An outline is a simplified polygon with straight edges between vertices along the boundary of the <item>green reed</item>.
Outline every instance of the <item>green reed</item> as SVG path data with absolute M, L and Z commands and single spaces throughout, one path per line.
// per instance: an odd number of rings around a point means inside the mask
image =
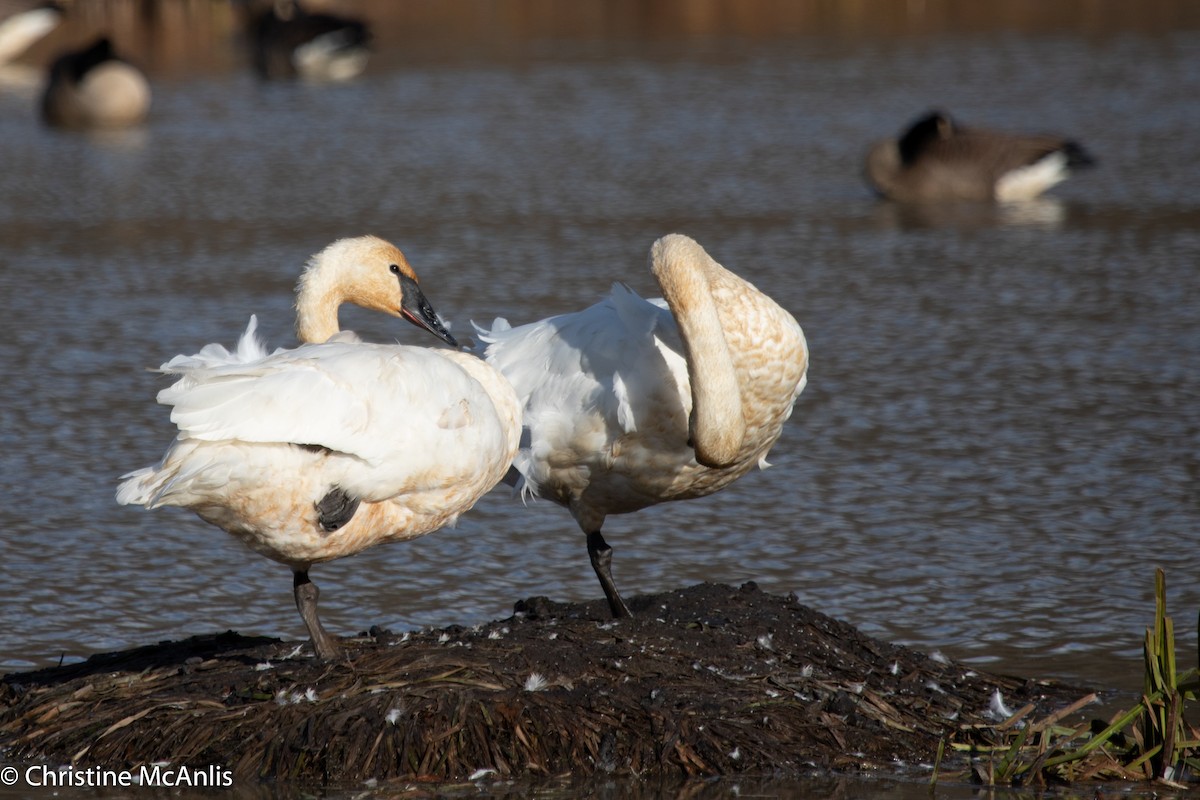
M 1147 629 L 1144 641 L 1144 686 L 1140 701 L 1131 708 L 1115 715 L 1109 722 L 1089 722 L 1066 728 L 1059 722 L 1096 699 L 1093 694 L 1039 721 L 1023 722 L 1031 707 L 1026 707 L 1006 721 L 983 732 L 977 727 L 966 732 L 968 741 L 950 745 L 974 756 L 970 774 L 975 781 L 993 786 L 1038 783 L 1072 783 L 1084 780 L 1147 780 L 1182 789 L 1189 772 L 1200 775 L 1200 734 L 1185 719 L 1185 711 L 1200 695 L 1200 672 L 1195 668 L 1178 673 L 1173 621 L 1166 611 L 1165 573 L 1157 568 L 1155 583 L 1156 608 L 1153 627 Z

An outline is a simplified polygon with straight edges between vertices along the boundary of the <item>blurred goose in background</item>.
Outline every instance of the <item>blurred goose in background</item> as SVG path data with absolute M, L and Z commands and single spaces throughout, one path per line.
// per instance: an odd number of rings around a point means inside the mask
M 0 65 L 6 64 L 18 57 L 62 22 L 63 14 L 61 7 L 55 3 L 41 3 L 31 7 L 22 9 L 10 14 L 0 21 Z
M 607 298 L 589 308 L 513 328 L 498 318 L 489 330 L 478 328 L 486 359 L 512 383 L 524 410 L 525 438 L 509 478 L 526 495 L 544 497 L 567 507 L 586 536 L 589 557 L 615 617 L 631 615 L 611 576 L 612 551 L 600 533 L 606 515 L 632 512 L 661 502 L 705 496 L 717 492 L 756 466 L 762 467 L 807 380 L 808 350 L 803 332 L 793 316 L 745 280 L 719 265 L 693 239 L 676 233 L 659 239 L 651 248 L 651 268 L 665 299 L 645 300 L 623 285 L 616 284 Z
M 144 122 L 149 110 L 152 95 L 149 84 L 142 72 L 119 57 L 107 37 L 100 37 L 87 47 L 61 55 L 50 65 L 48 80 L 42 97 L 41 108 L 43 120 L 49 125 L 74 129 L 128 127 Z
M 365 69 L 369 56 L 370 33 L 366 23 L 360 20 L 328 13 L 311 13 L 302 8 L 297 0 L 274 0 L 269 7 L 252 16 L 249 26 L 249 36 L 254 66 L 263 79 L 281 79 L 297 77 L 313 80 L 340 81 L 356 77 Z
M 60 6 L 54 3 L 33 4 L 29 3 L 6 3 L 0 0 L 0 15 L 7 14 L 0 21 L 0 86 L 35 92 L 41 88 L 45 79 L 45 67 L 31 63 L 21 63 L 16 61 L 36 43 L 45 37 L 62 22 L 64 15 Z
M 338 641 L 321 626 L 317 611 L 318 590 L 307 575 L 311 565 L 350 555 L 377 544 L 411 539 L 452 524 L 507 473 L 520 439 L 520 408 L 512 388 L 497 371 L 473 355 L 455 350 L 361 343 L 348 332 L 338 333 L 337 308 L 343 301 L 402 317 L 457 347 L 418 286 L 415 274 L 399 249 L 374 236 L 337 241 L 311 259 L 297 287 L 297 332 L 304 346 L 269 353 L 257 337 L 254 317 L 233 352 L 213 343 L 194 355 L 178 355 L 159 368 L 179 379 L 158 395 L 158 402 L 169 406 L 179 434 L 158 465 L 125 474 L 115 496 L 119 504 L 184 507 L 233 535 L 255 551 L 292 569 L 295 601 L 319 658 L 333 658 L 339 651 Z
M 1068 177 L 1072 171 L 1095 164 L 1092 156 L 1078 143 L 1058 136 L 1009 133 L 962 127 L 943 112 L 934 110 L 916 120 L 899 139 L 881 141 L 871 147 L 866 158 L 866 177 L 878 193 L 887 198 L 902 202 L 961 201 L 1015 201 L 1032 199 Z

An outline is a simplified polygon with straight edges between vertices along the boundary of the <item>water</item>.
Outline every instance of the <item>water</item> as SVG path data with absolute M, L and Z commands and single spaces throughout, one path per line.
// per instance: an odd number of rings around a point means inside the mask
M 711 497 L 608 520 L 617 581 L 627 595 L 707 581 L 756 581 L 886 639 L 948 654 L 989 669 L 1126 689 L 1140 686 L 1140 639 L 1153 614 L 1153 569 L 1164 567 L 1186 667 L 1197 644 L 1189 621 L 1200 606 L 1200 498 L 1200 200 L 1196 157 L 1200 112 L 1200 31 L 1191 29 L 1018 34 L 1006 29 L 911 37 L 729 37 L 576 46 L 549 37 L 519 56 L 409 57 L 385 50 L 365 77 L 348 86 L 262 85 L 238 68 L 170 69 L 156 76 L 153 118 L 144 130 L 98 137 L 47 132 L 37 124 L 30 87 L 0 86 L 0 286 L 7 333 L 0 341 L 0 672 L 40 667 L 101 651 L 226 629 L 301 639 L 288 573 L 185 512 L 117 507 L 112 496 L 121 473 L 156 461 L 172 438 L 166 410 L 153 401 L 164 381 L 144 369 L 211 341 L 232 342 L 254 312 L 271 344 L 291 344 L 291 288 L 303 259 L 337 237 L 373 232 L 399 243 L 456 333 L 501 314 L 516 323 L 591 304 L 617 279 L 654 296 L 645 258 L 655 237 L 682 230 L 791 310 L 806 330 L 813 355 L 809 383 L 767 469 Z M 514 600 L 539 593 L 570 600 L 599 596 L 581 535 L 566 511 L 543 501 L 525 507 L 502 488 L 487 496 L 456 528 L 316 568 L 325 623 L 335 632 L 473 623 L 509 614 Z M 922 217 L 876 202 L 858 176 L 865 146 L 934 104 L 976 124 L 1073 133 L 1098 155 L 1101 165 L 1027 207 Z M 348 312 L 342 323 L 370 339 L 432 345 L 427 336 L 395 320 Z

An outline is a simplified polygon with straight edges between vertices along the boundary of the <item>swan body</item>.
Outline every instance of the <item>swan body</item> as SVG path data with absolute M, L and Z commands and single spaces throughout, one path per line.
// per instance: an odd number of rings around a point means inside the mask
M 375 544 L 415 538 L 452 523 L 505 475 L 516 445 L 519 411 L 505 382 L 476 357 L 455 351 L 331 341 L 268 354 L 254 339 L 256 321 L 252 320 L 236 353 L 214 364 L 212 358 L 178 357 L 160 367 L 164 373 L 179 376 L 176 383 L 159 393 L 158 402 L 172 407 L 171 419 L 180 434 L 161 464 L 131 474 L 118 492 L 118 502 L 155 508 L 168 505 L 192 509 L 205 520 L 241 538 L 255 551 L 296 570 L 361 551 Z M 318 505 L 333 486 L 364 503 L 334 534 L 320 524 Z
M 140 70 L 118 57 L 108 39 L 102 37 L 86 48 L 61 55 L 52 63 L 41 103 L 42 117 L 47 124 L 67 128 L 119 128 L 133 126 L 143 122 L 149 111 L 151 96 L 150 85 Z
M 251 23 L 250 34 L 254 66 L 261 78 L 268 79 L 283 79 L 297 77 L 313 80 L 342 81 L 351 79 L 362 73 L 369 59 L 370 31 L 364 21 L 327 13 L 309 13 L 295 0 L 275 0 L 270 7 L 258 14 Z
M 516 327 L 498 319 L 489 330 L 480 329 L 486 360 L 512 382 L 524 411 L 526 438 L 513 463 L 521 492 L 551 499 L 568 508 L 587 537 L 590 557 L 615 616 L 629 615 L 608 571 L 612 552 L 599 533 L 607 515 L 633 512 L 661 502 L 706 496 L 720 490 L 765 461 L 807 380 L 808 348 L 801 327 L 791 315 L 755 287 L 717 264 L 693 239 L 675 233 L 658 240 L 651 249 L 652 270 L 666 299 L 644 300 L 626 286 L 615 285 L 610 295 L 589 308 Z
M 413 298 L 415 279 L 399 251 L 381 240 L 368 237 L 337 242 L 315 257 L 301 283 L 298 324 L 309 344 L 269 352 L 257 338 L 254 317 L 233 352 L 213 343 L 194 355 L 176 356 L 159 369 L 178 379 L 158 395 L 159 402 L 170 407 L 179 434 L 159 464 L 126 474 L 116 493 L 118 504 L 186 507 L 268 558 L 288 566 L 294 571 L 297 603 L 320 657 L 335 656 L 338 647 L 316 619 L 316 589 L 306 575 L 311 565 L 350 555 L 377 544 L 415 538 L 453 523 L 504 476 L 520 442 L 520 408 L 512 388 L 498 372 L 473 355 L 453 350 L 363 343 L 320 327 L 318 305 L 335 306 L 332 275 L 368 283 L 363 272 L 391 276 L 406 307 L 424 308 L 425 326 L 436 334 L 440 325 L 423 295 Z M 372 305 L 370 289 L 362 295 L 346 292 L 353 303 L 389 310 L 386 301 Z
M 883 197 L 902 202 L 972 201 L 1020 201 L 1032 199 L 1069 177 L 1073 171 L 1094 164 L 1092 156 L 1078 143 L 1058 136 L 1011 133 L 963 127 L 942 112 L 932 111 L 915 121 L 900 138 L 881 141 L 871 147 L 866 158 L 866 179 Z

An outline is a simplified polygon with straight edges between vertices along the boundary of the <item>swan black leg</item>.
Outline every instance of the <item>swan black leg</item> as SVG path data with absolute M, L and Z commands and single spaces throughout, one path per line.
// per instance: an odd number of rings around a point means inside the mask
M 326 660 L 336 658 L 341 651 L 335 639 L 322 626 L 317 613 L 317 601 L 319 597 L 319 588 L 310 579 L 306 570 L 294 571 L 294 591 L 296 606 L 309 632 L 314 650 L 318 658 Z
M 590 559 L 610 606 L 614 618 L 628 618 L 633 616 L 631 612 L 619 594 L 611 575 L 612 548 L 608 545 L 599 531 L 587 534 L 587 546 Z

